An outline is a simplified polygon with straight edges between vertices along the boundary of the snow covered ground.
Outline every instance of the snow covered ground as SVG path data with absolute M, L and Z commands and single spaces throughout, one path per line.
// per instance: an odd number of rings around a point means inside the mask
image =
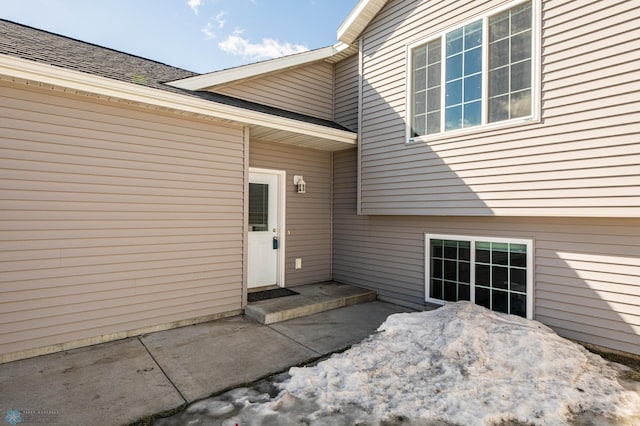
M 560 337 L 547 327 L 538 322 L 493 312 L 468 302 L 451 303 L 434 311 L 391 315 L 372 336 L 343 353 L 335 355 L 313 367 L 294 368 L 271 383 L 261 383 L 257 387 L 236 389 L 219 396 L 193 404 L 183 413 L 172 418 L 160 420 L 157 424 L 286 425 L 301 424 L 324 425 L 434 424 L 445 425 L 539 424 L 544 425 L 583 424 L 640 425 L 640 385 L 621 382 L 619 376 L 623 367 L 612 364 L 589 352 L 581 346 Z

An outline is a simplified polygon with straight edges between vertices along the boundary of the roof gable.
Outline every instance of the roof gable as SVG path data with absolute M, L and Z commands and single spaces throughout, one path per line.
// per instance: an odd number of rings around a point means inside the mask
M 323 48 L 250 64 L 209 73 L 200 75 L 193 76 L 169 82 L 166 84 L 176 87 L 191 90 L 208 90 L 214 87 L 227 84 L 233 82 L 235 83 L 260 76 L 264 76 L 275 73 L 321 61 L 336 62 L 349 56 L 355 53 L 358 50 L 344 43 L 337 43 L 337 44 Z
M 49 84 L 55 86 L 141 104 L 195 114 L 201 114 L 217 119 L 253 126 L 257 131 L 263 129 L 276 129 L 289 135 L 306 135 L 309 147 L 327 146 L 319 149 L 343 149 L 354 144 L 357 135 L 335 122 L 214 93 L 191 91 L 168 85 L 164 82 L 198 75 L 196 73 L 133 55 L 4 20 L 0 18 L 0 79 L 4 77 Z M 275 134 L 279 139 L 284 139 L 282 135 Z

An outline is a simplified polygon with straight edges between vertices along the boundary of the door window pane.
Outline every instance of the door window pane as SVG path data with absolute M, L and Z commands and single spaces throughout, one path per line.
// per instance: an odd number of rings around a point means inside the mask
M 249 183 L 249 231 L 268 231 L 268 184 L 253 183 Z

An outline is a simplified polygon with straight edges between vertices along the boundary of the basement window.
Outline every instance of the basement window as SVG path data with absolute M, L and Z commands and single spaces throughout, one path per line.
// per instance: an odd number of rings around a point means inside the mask
M 532 240 L 524 240 L 478 237 L 464 237 L 452 235 L 425 234 L 425 264 L 426 278 L 425 287 L 426 301 L 442 305 L 447 301 L 470 301 L 495 311 L 516 315 L 531 319 L 533 315 L 533 305 Z

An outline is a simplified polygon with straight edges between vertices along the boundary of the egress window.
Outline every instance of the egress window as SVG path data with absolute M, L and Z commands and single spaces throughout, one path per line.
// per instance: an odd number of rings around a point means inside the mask
M 410 69 L 411 83 L 409 87 L 409 138 L 425 136 L 509 120 L 533 117 L 533 11 L 531 0 L 497 13 L 487 15 L 421 43 L 410 47 Z
M 426 301 L 442 304 L 446 301 L 457 301 L 468 300 L 492 310 L 521 316 L 527 318 L 532 318 L 533 301 L 532 286 L 532 240 L 509 240 L 494 238 L 425 234 L 426 258 L 425 266 L 426 274 Z

